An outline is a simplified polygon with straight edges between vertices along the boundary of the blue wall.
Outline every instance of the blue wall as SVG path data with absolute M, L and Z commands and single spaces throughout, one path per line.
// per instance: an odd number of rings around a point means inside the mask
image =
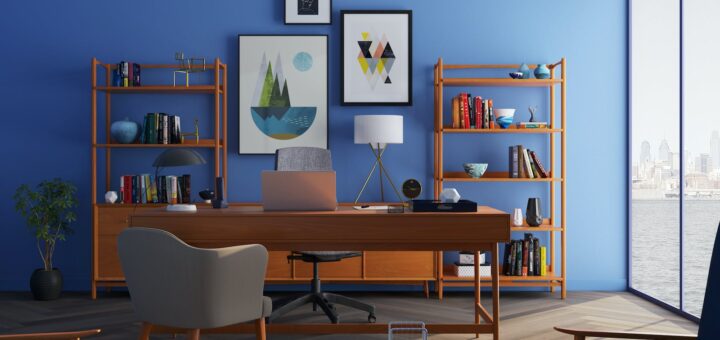
M 90 121 L 90 60 L 94 56 L 105 62 L 132 60 L 145 63 L 171 63 L 174 51 L 183 50 L 187 55 L 218 56 L 229 65 L 229 197 L 231 201 L 256 201 L 259 197 L 259 171 L 272 168 L 271 156 L 239 156 L 237 144 L 237 35 L 263 33 L 330 34 L 330 143 L 338 176 L 339 200 L 352 201 L 372 159 L 367 149 L 352 142 L 352 119 L 355 114 L 398 113 L 405 116 L 405 143 L 388 149 L 386 162 L 397 183 L 414 176 L 431 188 L 432 164 L 432 65 L 442 56 L 446 63 L 539 63 L 568 58 L 568 272 L 570 289 L 622 290 L 626 285 L 626 57 L 626 2 L 622 0 L 604 1 L 518 0 L 488 1 L 466 0 L 443 1 L 429 0 L 334 0 L 333 26 L 284 26 L 282 1 L 207 1 L 172 0 L 108 2 L 104 1 L 13 1 L 3 2 L 0 24 L 0 101 L 5 145 L 0 150 L 0 217 L 0 290 L 26 290 L 30 272 L 40 265 L 33 239 L 14 210 L 11 196 L 17 185 L 57 176 L 73 181 L 79 188 L 79 218 L 74 236 L 57 248 L 56 265 L 64 271 L 68 290 L 88 290 L 90 277 Z M 413 9 L 414 21 L 413 107 L 340 107 L 340 9 Z M 504 170 L 507 146 L 523 142 L 547 155 L 547 146 L 530 137 L 505 137 L 469 136 L 446 141 L 447 167 L 458 169 L 463 161 L 490 161 L 490 170 Z M 115 120 L 127 116 L 138 119 L 146 112 L 162 111 L 200 117 L 203 134 L 209 134 L 207 116 L 211 101 L 204 97 L 178 98 L 121 97 L 113 101 Z M 508 211 L 524 206 L 528 195 L 548 197 L 544 184 L 457 185 L 464 196 Z M 547 100 L 541 89 L 472 89 L 473 94 L 495 97 L 497 106 L 517 107 L 522 115 L 529 104 L 538 105 L 547 112 Z M 157 151 L 124 153 L 123 162 L 113 167 L 113 177 L 125 173 L 151 172 L 150 164 Z M 195 191 L 208 184 L 208 172 L 195 170 Z M 378 199 L 376 184 L 372 182 L 367 200 Z

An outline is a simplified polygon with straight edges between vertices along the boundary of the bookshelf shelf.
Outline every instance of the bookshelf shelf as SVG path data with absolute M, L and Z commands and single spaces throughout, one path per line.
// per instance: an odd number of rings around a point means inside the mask
M 112 174 L 112 162 L 117 160 L 119 154 L 128 159 L 126 153 L 112 153 L 117 149 L 128 149 L 134 153 L 138 150 L 187 148 L 211 150 L 213 160 L 208 159 L 208 165 L 213 171 L 214 177 L 222 176 L 227 179 L 227 148 L 224 143 L 227 139 L 227 96 L 225 92 L 227 81 L 227 66 L 217 57 L 212 64 L 206 65 L 207 71 L 212 74 L 210 84 L 200 84 L 187 86 L 157 85 L 147 84 L 135 87 L 119 87 L 111 86 L 112 74 L 118 65 L 103 63 L 92 57 L 91 66 L 91 171 L 92 240 L 91 297 L 96 299 L 98 287 L 117 287 L 126 285 L 119 264 L 116 246 L 118 232 L 127 227 L 128 216 L 135 211 L 145 209 L 156 209 L 168 205 L 159 203 L 139 204 L 107 204 L 97 195 L 112 190 L 117 190 L 118 183 L 112 183 L 113 177 L 117 180 L 119 176 Z M 115 143 L 111 140 L 112 100 L 115 94 L 121 94 L 125 97 L 134 94 L 151 95 L 164 94 L 187 95 L 203 94 L 213 96 L 211 135 L 197 141 L 193 138 L 187 138 L 183 144 L 123 144 Z M 142 69 L 148 72 L 156 72 L 166 69 L 176 69 L 178 65 L 166 64 L 141 64 Z M 152 164 L 146 164 L 145 171 L 149 172 L 153 169 Z M 207 204 L 199 202 L 198 207 L 207 208 Z M 99 156 L 102 156 L 102 168 L 98 163 Z M 98 137 L 102 133 L 103 138 Z
M 452 128 L 446 126 L 441 130 L 445 133 L 455 133 L 478 134 L 542 134 L 559 133 L 563 132 L 563 129 L 556 129 L 534 128 L 530 128 L 520 129 L 516 128 L 500 129 L 466 129 Z
M 434 68 L 434 198 L 438 199 L 445 183 L 544 183 L 547 187 L 549 202 L 549 215 L 542 225 L 535 227 L 525 225 L 511 228 L 511 232 L 548 232 L 548 274 L 544 276 L 500 276 L 500 287 L 546 287 L 552 292 L 559 287 L 561 299 L 566 297 L 566 234 L 567 230 L 566 211 L 566 62 L 564 58 L 553 64 L 549 64 L 550 79 L 482 78 L 468 75 L 485 70 L 516 70 L 521 65 L 513 64 L 444 64 L 441 57 Z M 513 125 L 507 129 L 466 129 L 452 128 L 444 118 L 443 111 L 451 102 L 444 100 L 445 87 L 535 87 L 547 92 L 549 105 L 548 116 L 548 127 L 539 129 L 519 129 Z M 508 171 L 486 172 L 481 178 L 472 178 L 462 171 L 445 171 L 444 160 L 444 138 L 446 134 L 524 135 L 532 135 L 547 141 L 550 155 L 548 166 L 549 178 L 510 178 Z M 443 286 L 473 286 L 473 278 L 454 276 L 452 266 L 439 265 L 438 270 L 437 289 L 438 295 L 442 300 Z M 465 73 L 466 77 L 445 77 L 448 70 L 454 74 Z M 442 252 L 437 252 L 437 263 L 443 263 Z M 489 277 L 480 279 L 483 286 L 489 285 Z M 560 95 L 560 103 L 556 106 L 556 95 Z M 559 69 L 561 73 L 560 78 L 555 75 Z M 561 154 L 556 155 L 558 146 Z M 560 243 L 558 248 L 556 244 L 558 238 Z
M 201 139 L 197 144 L 193 141 L 189 141 L 182 144 L 138 144 L 140 143 L 132 144 L 104 143 L 98 144 L 94 144 L 95 147 L 102 148 L 130 148 L 134 149 L 138 148 L 142 149 L 143 148 L 215 148 L 215 140 L 209 139 Z M 219 143 L 219 148 L 224 148 L 222 139 Z
M 166 93 L 185 94 L 189 93 L 208 94 L 214 94 L 216 89 L 214 85 L 198 85 L 182 86 L 160 85 L 144 85 L 137 87 L 125 87 L 103 86 L 97 86 L 94 88 L 98 91 L 109 93 L 115 93 L 119 94 L 124 93 L 132 93 L 136 94 L 141 93 Z M 224 92 L 224 86 L 220 86 L 219 91 L 222 95 Z
M 443 172 L 442 180 L 449 182 L 555 182 L 559 182 L 564 180 L 561 178 L 510 178 L 508 172 L 486 172 L 481 178 L 473 178 L 469 176 L 464 172 L 448 171 L 450 172 Z
M 481 86 L 504 87 L 550 87 L 564 82 L 560 79 L 521 79 L 499 78 L 443 78 L 442 82 L 444 86 Z

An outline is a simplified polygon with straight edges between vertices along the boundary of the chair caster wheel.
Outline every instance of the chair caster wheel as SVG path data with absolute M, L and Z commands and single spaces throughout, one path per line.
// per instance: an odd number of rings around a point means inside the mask
M 369 314 L 368 318 L 368 322 L 371 323 L 376 323 L 377 320 L 375 315 L 373 314 Z

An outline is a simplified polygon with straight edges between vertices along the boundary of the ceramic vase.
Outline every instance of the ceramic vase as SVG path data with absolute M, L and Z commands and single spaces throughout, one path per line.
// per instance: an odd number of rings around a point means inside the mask
M 513 218 L 513 224 L 518 227 L 523 225 L 523 217 L 521 208 L 516 208 L 514 209 Z
M 124 144 L 128 144 L 132 143 L 136 141 L 139 133 L 139 128 L 137 123 L 129 120 L 129 118 L 124 119 L 126 120 L 113 122 L 111 126 L 111 134 L 114 140 L 118 143 Z
M 538 64 L 534 71 L 535 78 L 538 79 L 546 79 L 550 78 L 550 71 L 546 64 Z
M 541 206 L 540 208 L 541 203 L 540 198 L 529 198 L 528 201 L 526 211 L 526 221 L 528 225 L 536 227 L 541 225 L 543 220 L 541 212 Z
M 522 72 L 523 76 L 522 75 L 522 79 L 529 79 L 531 75 L 531 71 L 527 64 L 523 63 L 518 70 L 518 72 Z

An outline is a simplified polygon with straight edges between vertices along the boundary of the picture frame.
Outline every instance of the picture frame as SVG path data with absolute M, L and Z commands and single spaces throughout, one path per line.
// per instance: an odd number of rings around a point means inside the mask
M 285 0 L 284 20 L 286 25 L 332 25 L 332 0 Z
M 341 79 L 341 105 L 348 106 L 412 106 L 412 10 L 342 10 L 341 15 L 341 58 L 342 62 Z
M 278 148 L 291 147 L 313 147 L 328 148 L 328 122 L 329 98 L 328 94 L 329 70 L 329 61 L 328 57 L 329 41 L 328 35 L 285 35 L 281 34 L 249 35 L 238 36 L 239 61 L 238 76 L 239 154 L 274 154 Z

